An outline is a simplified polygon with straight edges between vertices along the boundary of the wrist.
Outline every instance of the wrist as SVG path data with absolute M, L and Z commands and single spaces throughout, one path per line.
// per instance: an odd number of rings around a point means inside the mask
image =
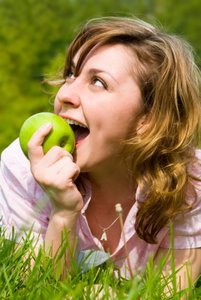
M 76 213 L 62 210 L 58 211 L 52 211 L 47 229 L 45 236 L 45 244 L 44 242 L 45 247 L 49 252 L 50 250 L 50 255 L 53 256 L 57 254 L 57 252 L 61 245 L 66 245 L 65 248 L 68 243 L 68 249 L 74 249 L 74 247 L 76 240 L 76 227 L 78 214 Z M 71 252 L 67 251 L 66 253 L 70 253 Z
M 62 215 L 64 214 L 68 215 L 75 214 L 79 214 L 83 206 L 83 200 L 81 195 L 79 193 L 80 199 L 75 199 L 75 197 L 73 197 L 62 195 L 60 195 L 62 194 L 57 192 L 57 198 L 55 195 L 54 198 L 52 193 L 51 195 L 49 191 L 49 193 L 52 206 L 52 209 L 53 213 L 58 213 Z
M 71 211 L 62 209 L 54 208 L 51 213 L 50 217 L 50 221 L 51 221 L 55 222 L 59 224 L 68 225 L 69 223 L 73 223 L 76 222 L 79 215 L 79 212 Z

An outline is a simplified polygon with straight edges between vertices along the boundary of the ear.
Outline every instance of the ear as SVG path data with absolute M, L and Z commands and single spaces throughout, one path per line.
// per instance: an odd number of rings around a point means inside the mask
M 137 134 L 141 134 L 145 131 L 148 126 L 147 120 L 148 118 L 147 114 L 143 114 L 145 115 L 141 116 L 137 123 L 137 127 L 136 128 Z

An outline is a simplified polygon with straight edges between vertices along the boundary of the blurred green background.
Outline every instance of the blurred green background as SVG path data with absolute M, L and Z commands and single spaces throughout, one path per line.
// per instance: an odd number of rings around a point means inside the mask
M 56 73 L 62 69 L 64 56 L 68 44 L 74 36 L 78 28 L 85 20 L 96 17 L 114 15 L 119 16 L 129 16 L 134 15 L 145 20 L 161 24 L 166 30 L 184 37 L 188 41 L 192 44 L 195 50 L 197 63 L 201 66 L 201 44 L 200 40 L 201 28 L 201 9 L 200 0 L 191 0 L 189 1 L 179 0 L 76 0 L 0 0 L 0 152 L 12 141 L 18 136 L 20 128 L 25 118 L 34 113 L 41 111 L 53 111 L 52 105 L 55 91 L 42 84 L 43 79 Z

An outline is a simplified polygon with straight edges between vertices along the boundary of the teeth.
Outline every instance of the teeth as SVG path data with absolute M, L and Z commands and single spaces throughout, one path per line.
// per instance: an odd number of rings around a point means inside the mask
M 66 119 L 67 123 L 71 125 L 77 125 L 84 128 L 88 128 L 83 124 L 78 122 L 71 119 Z

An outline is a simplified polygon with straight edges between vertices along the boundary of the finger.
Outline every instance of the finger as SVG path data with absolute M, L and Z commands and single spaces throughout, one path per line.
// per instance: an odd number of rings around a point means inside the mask
M 49 168 L 44 168 L 40 163 L 40 168 L 37 167 L 36 171 L 35 169 L 35 177 L 42 185 L 50 187 L 54 187 L 57 189 L 64 189 L 68 187 L 66 186 L 71 186 L 74 181 L 78 176 L 80 172 L 80 168 L 74 163 L 72 161 L 69 157 L 65 156 L 59 160 Z
M 43 144 L 45 138 L 50 132 L 52 128 L 52 124 L 50 123 L 46 123 L 46 124 L 40 127 L 32 136 L 28 143 L 28 156 L 31 162 L 33 163 L 37 163 L 44 155 L 42 144 Z
M 61 160 L 63 157 L 67 157 L 72 163 L 73 158 L 71 154 L 69 152 L 62 148 L 58 146 L 53 146 L 46 154 L 43 158 L 43 165 L 46 167 L 50 167 L 50 166 L 55 164 L 56 162 Z
M 80 168 L 69 158 L 71 157 L 66 156 L 62 158 L 53 165 L 52 164 L 51 171 L 56 172 L 54 173 L 58 175 L 62 174 L 62 175 L 65 180 L 68 179 L 72 180 L 74 181 L 78 176 L 80 172 Z
M 31 168 L 32 172 L 37 180 L 43 180 L 43 177 L 50 178 L 53 176 L 54 178 L 56 173 L 58 162 L 64 157 L 66 157 L 67 158 L 69 162 L 68 164 L 72 163 L 72 161 L 73 159 L 71 154 L 64 149 L 58 146 L 53 146 L 37 163 L 33 163 L 31 160 Z M 61 162 L 60 165 L 62 164 Z M 60 168 L 61 170 L 61 165 Z M 44 173 L 45 171 L 45 175 Z

